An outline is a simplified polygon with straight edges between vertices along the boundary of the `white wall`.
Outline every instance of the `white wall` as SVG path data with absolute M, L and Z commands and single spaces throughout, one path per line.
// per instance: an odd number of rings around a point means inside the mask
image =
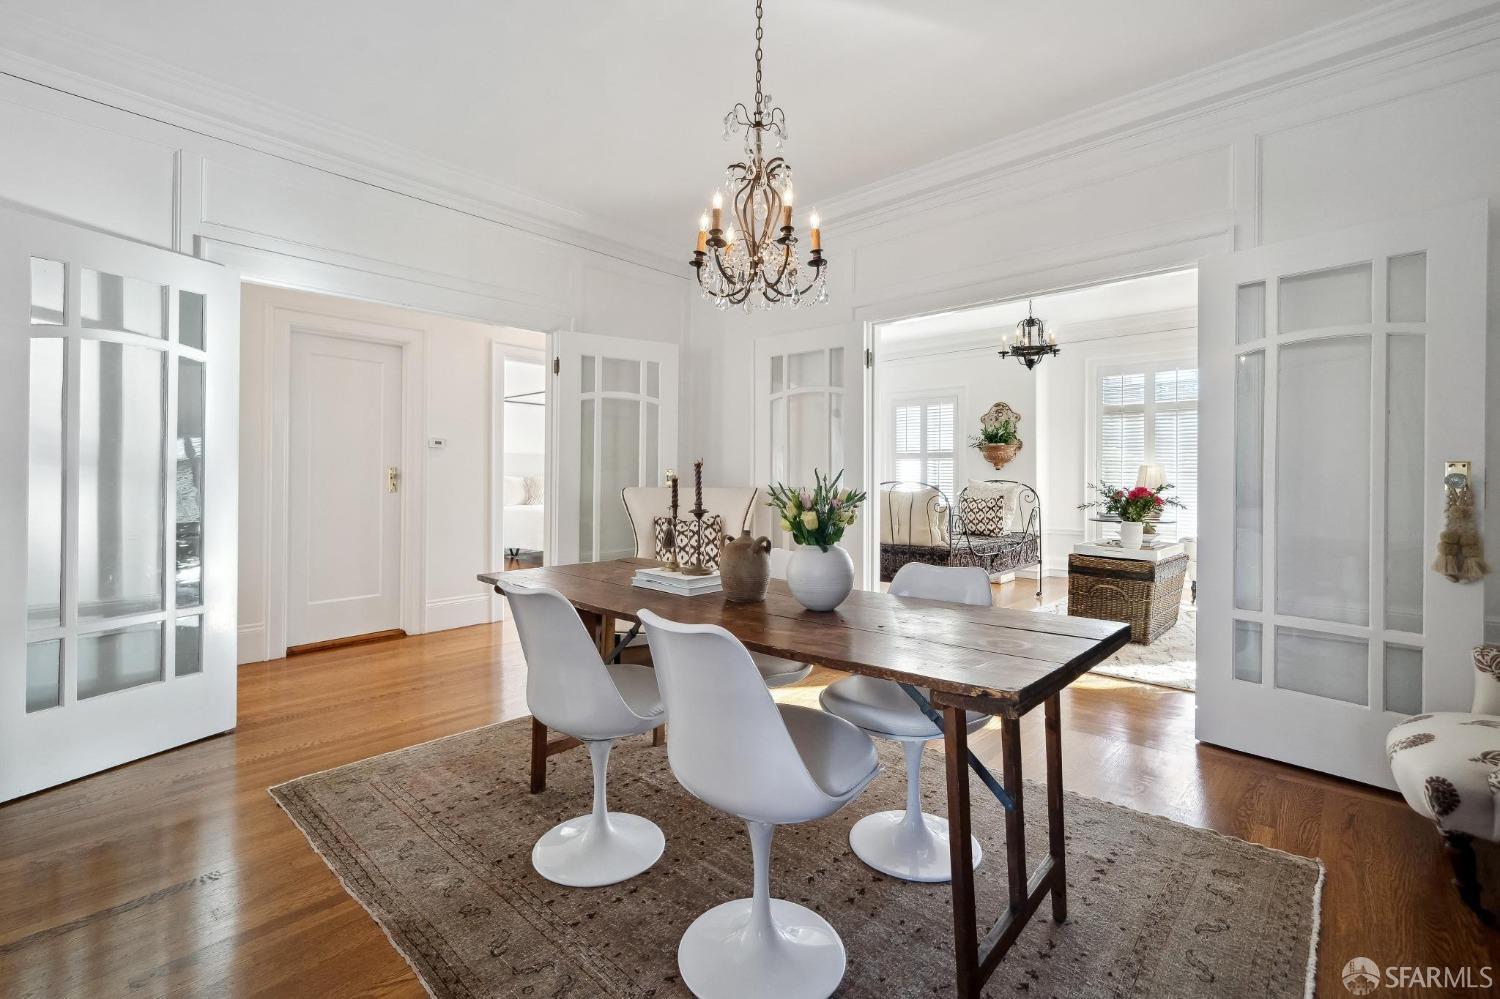
M 1070 548 L 1085 539 L 1088 512 L 1077 509 L 1079 504 L 1094 498 L 1086 492 L 1088 482 L 1097 481 L 1089 448 L 1089 436 L 1097 411 L 1093 406 L 1094 382 L 1099 366 L 1151 358 L 1196 357 L 1196 330 L 1169 316 L 1101 322 L 1078 331 L 1065 352 L 1039 366 L 1039 421 L 1044 431 L 1039 483 L 1043 502 L 1045 570 L 1051 574 L 1065 575 Z
M 881 453 L 877 455 L 877 473 L 881 479 L 893 478 L 891 437 L 895 405 L 905 396 L 955 394 L 958 398 L 955 433 L 958 450 L 955 465 L 955 493 L 971 479 L 1008 478 L 1036 485 L 1037 457 L 1044 445 L 1036 402 L 1037 389 L 1035 377 L 1013 360 L 998 358 L 995 347 L 979 347 L 946 354 L 912 354 L 886 360 L 879 366 L 877 413 L 880 421 Z M 1017 429 L 1024 446 L 1015 459 L 997 472 L 978 450 L 966 446 L 970 435 L 979 433 L 981 416 L 997 401 L 1005 401 L 1022 417 Z
M 650 261 L 649 254 L 613 256 L 587 248 L 601 240 L 507 215 L 491 206 L 453 203 L 430 191 L 401 194 L 381 177 L 362 183 L 359 170 L 227 127 L 235 142 L 213 138 L 215 124 L 195 117 L 190 128 L 163 123 L 172 110 L 153 107 L 151 117 L 119 109 L 136 103 L 131 95 L 75 78 L 68 86 L 93 100 L 28 81 L 34 65 L 0 61 L 0 198 L 129 238 L 225 262 L 249 280 L 290 289 L 317 291 L 542 332 L 567 329 L 680 343 L 685 336 L 687 281 L 680 269 Z M 450 447 L 427 466 L 441 504 L 430 504 L 426 544 L 427 627 L 442 627 L 482 620 L 487 595 L 472 575 L 483 562 L 490 363 L 488 340 L 471 329 L 426 325 L 430 381 L 425 417 L 427 435 L 448 437 Z M 242 559 L 244 660 L 259 658 L 265 599 L 252 558 Z M 264 522 L 255 475 L 243 476 L 248 552 L 257 551 L 254 524 Z M 247 329 L 244 379 L 248 401 L 264 376 L 253 330 Z M 247 462 L 264 450 L 262 414 L 253 411 L 242 427 Z
M 447 442 L 442 450 L 420 446 L 421 475 L 406 474 L 407 482 L 422 481 L 421 632 L 481 623 L 489 620 L 489 592 L 475 582 L 475 575 L 489 568 L 489 528 L 491 344 L 502 343 L 540 350 L 545 342 L 541 334 L 382 305 L 248 284 L 242 290 L 241 345 L 240 605 L 240 662 L 254 662 L 281 654 L 268 646 L 268 605 L 284 592 L 285 580 L 278 579 L 270 549 L 273 537 L 270 484 L 282 478 L 274 467 L 273 426 L 286 426 L 287 401 L 274 394 L 271 341 L 279 312 L 418 331 L 423 372 L 422 425 L 406 429 L 419 443 L 438 436 Z M 316 318 L 299 323 L 316 329 Z
M 1206 255 L 1478 198 L 1491 200 L 1487 455 L 1473 457 L 1500 464 L 1500 339 L 1500 47 L 1500 16 L 1489 10 L 1480 20 L 1347 47 L 1346 55 L 1330 58 L 1321 38 L 1197 77 L 1190 88 L 1165 87 L 1139 98 L 1134 118 L 1126 100 L 985 151 L 848 197 L 845 205 L 823 203 L 824 248 L 832 265 L 828 306 L 747 316 L 695 304 L 690 321 L 687 448 L 723 456 L 714 475 L 743 479 L 752 473 L 741 414 L 751 412 L 751 340 L 756 336 L 841 324 L 851 349 L 862 349 L 866 324 L 1192 264 Z M 1500 639 L 1500 581 L 1486 588 L 1490 634 Z M 1500 548 L 1500 500 L 1485 505 L 1490 548 Z M 1054 496 L 1065 488 L 1042 457 L 1042 481 Z M 1078 463 L 1063 454 L 1057 467 Z

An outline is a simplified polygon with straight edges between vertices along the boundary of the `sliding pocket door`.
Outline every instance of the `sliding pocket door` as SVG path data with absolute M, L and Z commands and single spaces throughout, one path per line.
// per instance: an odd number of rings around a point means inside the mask
M 238 277 L 214 264 L 16 210 L 0 209 L 0 548 L 7 552 L 0 574 L 0 800 L 9 799 L 229 729 L 235 724 L 238 311 Z

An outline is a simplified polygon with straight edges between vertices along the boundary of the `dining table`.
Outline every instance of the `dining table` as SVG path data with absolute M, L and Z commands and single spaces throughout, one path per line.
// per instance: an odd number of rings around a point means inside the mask
M 639 612 L 645 608 L 676 622 L 721 625 L 751 651 L 896 682 L 943 732 L 950 848 L 955 990 L 958 997 L 977 997 L 1018 936 L 1050 895 L 1052 919 L 1060 923 L 1068 918 L 1060 695 L 1065 688 L 1128 643 L 1129 624 L 1027 610 L 963 605 L 857 589 L 832 612 L 812 612 L 797 602 L 784 582 L 772 580 L 764 601 L 731 603 L 721 592 L 684 596 L 631 584 L 637 570 L 661 565 L 645 558 L 625 559 L 482 573 L 477 578 L 497 590 L 502 580 L 553 587 L 575 607 L 605 659 L 617 658 L 639 626 Z M 971 773 L 1003 805 L 1008 906 L 983 932 L 976 906 L 971 810 Z M 1039 707 L 1043 712 L 1048 855 L 1030 872 L 1026 853 L 1021 737 L 1022 717 Z M 973 710 L 999 718 L 1001 776 L 997 780 L 970 747 L 966 715 Z M 545 790 L 547 759 L 580 745 L 576 740 L 553 736 L 533 717 L 531 748 L 531 791 Z M 631 630 L 622 638 L 616 627 L 628 623 Z

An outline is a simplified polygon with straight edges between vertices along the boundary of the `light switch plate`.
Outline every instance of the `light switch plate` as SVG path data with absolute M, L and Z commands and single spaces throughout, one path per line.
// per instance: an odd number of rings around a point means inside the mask
M 441 449 L 445 448 L 447 442 L 445 438 L 437 437 L 433 437 L 428 439 L 428 447 L 434 449 Z

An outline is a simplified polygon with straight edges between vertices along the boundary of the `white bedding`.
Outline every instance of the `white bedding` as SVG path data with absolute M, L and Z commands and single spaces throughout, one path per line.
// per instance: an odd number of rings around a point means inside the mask
M 533 505 L 504 505 L 503 510 L 503 546 L 506 550 L 517 549 L 525 551 L 540 551 L 543 547 L 543 504 Z

